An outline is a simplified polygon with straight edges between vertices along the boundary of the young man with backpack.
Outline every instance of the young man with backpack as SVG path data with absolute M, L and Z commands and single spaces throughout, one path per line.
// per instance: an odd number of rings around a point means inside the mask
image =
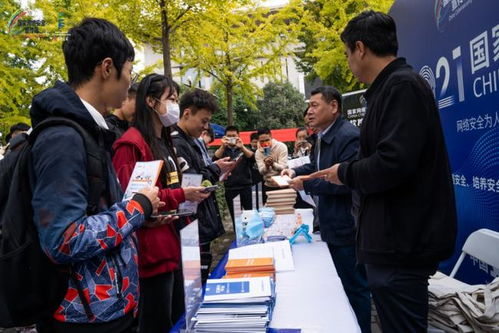
M 158 188 L 143 189 L 128 201 L 121 201 L 122 193 L 112 166 L 109 152 L 114 136 L 107 128 L 103 116 L 111 108 L 119 108 L 126 97 L 131 81 L 132 62 L 134 58 L 134 49 L 123 33 L 113 24 L 102 19 L 88 18 L 69 30 L 67 39 L 62 45 L 68 72 L 68 83 L 57 82 L 55 86 L 42 92 L 33 98 L 31 112 L 34 137 L 30 139 L 29 163 L 27 167 L 31 194 L 32 219 L 38 233 L 41 249 L 66 275 L 67 288 L 52 314 L 43 320 L 38 332 L 130 332 L 138 301 L 138 282 L 137 251 L 133 232 L 144 224 L 161 203 L 157 196 Z M 2 211 L 2 237 L 7 238 L 12 233 Z M 45 275 L 31 278 L 47 283 Z M 30 302 L 24 297 L 20 297 L 18 302 Z M 26 265 L 36 266 L 36 263 L 27 262 Z

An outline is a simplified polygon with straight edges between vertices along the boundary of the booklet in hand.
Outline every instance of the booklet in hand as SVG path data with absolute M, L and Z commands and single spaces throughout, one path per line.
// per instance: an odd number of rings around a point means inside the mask
M 163 160 L 155 160 L 146 162 L 138 161 L 136 163 L 124 195 L 123 196 L 123 201 L 131 199 L 135 193 L 139 192 L 143 188 L 154 186 L 157 182 L 161 169 L 163 165 Z
M 277 184 L 280 187 L 285 187 L 289 186 L 289 181 L 290 183 L 291 179 L 289 176 L 272 176 L 271 178 L 273 182 Z

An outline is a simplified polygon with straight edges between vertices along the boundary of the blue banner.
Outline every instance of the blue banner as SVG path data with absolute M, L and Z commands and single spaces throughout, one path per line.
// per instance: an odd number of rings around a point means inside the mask
M 408 62 L 429 82 L 433 90 L 438 104 L 451 165 L 456 197 L 459 228 L 455 254 L 453 258 L 443 263 L 440 268 L 445 272 L 449 273 L 460 253 L 465 240 L 470 233 L 482 227 L 499 231 L 499 0 L 397 0 L 391 9 L 390 14 L 396 20 L 399 43 L 399 56 L 406 57 Z M 499 276 L 499 270 L 473 259 L 467 258 L 455 277 L 469 283 L 482 283 L 491 281 L 494 276 Z

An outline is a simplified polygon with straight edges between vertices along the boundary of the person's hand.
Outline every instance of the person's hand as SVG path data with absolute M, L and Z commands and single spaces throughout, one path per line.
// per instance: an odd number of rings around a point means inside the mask
M 221 142 L 224 148 L 225 148 L 229 145 L 229 141 L 228 137 L 224 136 L 223 138 L 222 136 Z
M 287 168 L 287 169 L 282 170 L 280 175 L 283 176 L 287 176 L 291 178 L 294 178 L 296 176 L 296 172 L 292 169 Z
M 242 149 L 244 144 L 243 144 L 242 140 L 238 137 L 236 141 L 236 147 L 240 149 Z
M 159 196 L 158 198 L 159 188 L 155 186 L 153 187 L 148 187 L 141 189 L 138 193 L 142 194 L 148 198 L 152 206 L 152 214 L 155 215 L 160 207 L 162 207 L 166 204 L 164 202 L 160 201 Z
M 185 199 L 188 201 L 200 202 L 209 197 L 211 193 L 205 193 L 201 192 L 206 188 L 202 186 L 198 187 L 189 187 L 183 188 L 184 192 Z
M 172 222 L 178 219 L 180 217 L 173 215 L 169 215 L 165 216 L 159 216 L 153 219 L 145 221 L 144 226 L 149 228 L 153 228 L 161 226 Z
M 224 173 L 231 170 L 233 167 L 235 163 L 234 161 L 230 161 L 230 157 L 226 157 L 215 161 L 215 164 L 221 169 L 221 173 Z
M 311 143 L 307 141 L 303 141 L 301 147 L 302 148 L 306 150 L 310 150 L 312 148 L 312 144 Z
M 332 166 L 332 167 L 318 171 L 309 175 L 309 178 L 314 179 L 322 179 L 334 184 L 339 185 L 343 185 L 343 183 L 339 180 L 338 175 L 338 169 L 340 164 L 336 164 Z
M 290 181 L 289 182 L 289 186 L 297 191 L 300 191 L 304 189 L 303 185 L 304 177 L 300 176 L 294 178 Z
M 269 156 L 265 158 L 263 159 L 265 160 L 263 160 L 265 164 L 267 167 L 271 167 L 274 163 L 274 161 L 273 157 Z

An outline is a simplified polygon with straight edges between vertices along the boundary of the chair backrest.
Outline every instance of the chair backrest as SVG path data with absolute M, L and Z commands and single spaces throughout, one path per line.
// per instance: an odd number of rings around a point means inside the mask
M 454 267 L 450 276 L 453 277 L 464 259 L 465 254 L 472 256 L 483 262 L 484 262 L 496 268 L 499 268 L 499 232 L 493 231 L 489 229 L 479 229 L 469 235 L 463 247 L 461 256 Z
M 494 231 L 487 229 L 481 229 L 472 233 L 467 239 L 463 247 L 463 252 L 464 252 L 494 267 L 499 268 L 499 232 Z

